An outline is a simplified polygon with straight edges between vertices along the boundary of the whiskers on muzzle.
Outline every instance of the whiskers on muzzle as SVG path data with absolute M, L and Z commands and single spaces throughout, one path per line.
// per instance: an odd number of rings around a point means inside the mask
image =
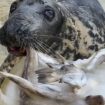
M 28 35 L 27 37 L 21 38 L 18 39 L 20 44 L 21 49 L 22 48 L 26 48 L 31 47 L 36 50 L 43 53 L 47 54 L 57 59 L 59 60 L 57 61 L 63 62 L 64 59 L 61 58 L 63 58 L 61 54 L 57 53 L 53 48 L 52 46 L 57 43 L 52 43 L 52 45 L 49 45 L 48 41 L 49 39 L 52 40 L 50 39 L 55 40 L 55 39 L 61 41 L 62 42 L 64 38 L 58 36 L 46 35 L 40 35 L 34 34 L 36 35 Z

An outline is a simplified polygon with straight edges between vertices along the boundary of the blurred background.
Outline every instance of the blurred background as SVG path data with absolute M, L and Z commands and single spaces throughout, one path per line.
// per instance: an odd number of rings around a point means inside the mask
M 8 16 L 9 8 L 12 1 L 13 3 L 13 0 L 0 0 L 0 27 L 1 27 L 3 23 L 4 23 Z M 8 53 L 6 48 L 0 45 L 0 65 L 1 65 L 6 57 L 7 57 Z
M 11 2 L 13 2 L 13 0 L 0 0 L 0 22 L 1 24 L 6 20 L 8 15 L 9 9 Z

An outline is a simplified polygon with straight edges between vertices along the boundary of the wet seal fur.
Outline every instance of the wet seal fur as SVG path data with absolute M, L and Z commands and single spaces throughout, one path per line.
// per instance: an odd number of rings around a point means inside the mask
M 101 6 L 97 0 L 53 0 L 55 1 L 49 0 L 18 0 L 12 4 L 10 10 L 10 15 L 8 19 L 3 26 L 0 31 L 0 43 L 8 47 L 15 48 L 20 47 L 24 47 L 26 48 L 31 46 L 38 50 L 51 55 L 55 56 L 57 54 L 56 53 L 62 56 L 67 59 L 70 59 L 75 60 L 79 58 L 84 58 L 88 57 L 95 52 L 105 47 L 105 13 Z

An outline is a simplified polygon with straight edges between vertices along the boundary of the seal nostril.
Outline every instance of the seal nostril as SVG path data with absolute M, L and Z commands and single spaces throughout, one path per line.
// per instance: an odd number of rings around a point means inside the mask
M 29 6 L 33 5 L 35 1 L 33 0 L 28 0 L 27 3 Z
M 40 4 L 44 4 L 46 3 L 42 0 L 40 0 Z
M 21 2 L 25 0 L 19 0 Z

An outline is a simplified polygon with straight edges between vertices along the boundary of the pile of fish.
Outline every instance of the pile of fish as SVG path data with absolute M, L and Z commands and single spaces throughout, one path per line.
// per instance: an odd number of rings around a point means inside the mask
M 55 59 L 45 54 L 36 51 L 31 48 L 26 52 L 28 52 L 26 57 L 19 57 L 14 59 L 15 63 L 14 67 L 9 71 L 3 70 L 0 71 L 0 79 L 2 79 L 1 85 L 0 88 L 0 105 L 104 105 L 105 93 L 105 49 L 103 49 L 97 52 L 90 57 L 91 58 L 80 60 L 82 59 L 80 59 L 76 61 L 65 61 L 62 63 L 60 63 Z

